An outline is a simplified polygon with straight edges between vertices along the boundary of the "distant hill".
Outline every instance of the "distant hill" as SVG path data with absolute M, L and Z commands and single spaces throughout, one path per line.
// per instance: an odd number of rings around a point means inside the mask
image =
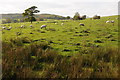
M 57 15 L 51 14 L 36 14 L 35 17 L 37 18 L 50 19 L 65 19 L 65 17 Z M 17 14 L 19 13 L 15 14 L 2 14 L 2 19 L 22 19 L 23 18 L 22 14 Z
M 34 17 L 38 18 L 49 19 L 65 19 L 65 17 L 59 15 L 49 14 L 38 14 Z
M 2 15 L 2 19 L 10 19 L 8 18 L 13 19 L 21 19 L 22 17 L 22 15 L 20 14 L 0 14 Z

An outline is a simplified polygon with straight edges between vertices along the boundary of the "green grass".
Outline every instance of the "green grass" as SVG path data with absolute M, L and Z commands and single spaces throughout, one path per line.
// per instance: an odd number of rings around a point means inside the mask
M 90 20 L 89 18 L 85 20 L 76 21 L 70 20 L 58 20 L 42 21 L 38 23 L 39 22 L 35 22 L 32 24 L 35 27 L 31 29 L 29 26 L 31 25 L 29 22 L 23 23 L 18 23 L 2 24 L 5 25 L 8 27 L 11 26 L 14 28 L 10 30 L 5 30 L 1 31 L 3 32 L 2 37 L 3 41 L 9 41 L 11 39 L 18 37 L 27 37 L 33 40 L 38 40 L 38 42 L 44 41 L 50 43 L 48 42 L 52 41 L 52 43 L 48 44 L 55 49 L 54 50 L 58 51 L 60 54 L 67 55 L 73 55 L 74 53 L 78 53 L 81 48 L 90 48 L 92 46 L 105 46 L 103 47 L 110 46 L 118 46 L 118 20 L 116 18 L 119 16 L 112 16 L 108 17 L 103 17 L 99 20 Z M 108 19 L 109 17 L 111 21 L 112 20 L 115 20 L 114 26 L 113 23 L 105 23 Z M 45 24 L 47 25 L 47 29 L 40 29 L 41 24 L 42 25 Z M 23 29 L 19 28 L 21 25 L 25 25 L 27 27 Z M 86 25 L 84 26 L 79 26 L 79 23 L 83 23 Z M 96 42 L 94 41 L 99 40 L 103 42 L 103 43 Z M 16 35 L 17 32 L 21 32 L 21 35 Z M 63 51 L 64 49 L 68 49 L 70 51 Z M 58 22 L 58 25 L 54 24 L 54 22 Z M 65 24 L 61 26 L 61 23 L 63 23 Z M 113 35 L 109 38 L 106 38 L 110 36 L 111 35 Z M 75 45 L 79 43 L 81 44 L 79 45 Z M 88 31 L 90 33 L 87 33 Z M 32 33 L 34 34 L 29 34 Z M 45 40 L 40 40 L 43 39 Z M 86 30 L 87 32 L 85 32 Z
M 118 46 L 118 31 L 119 33 L 118 27 L 118 23 L 117 16 L 112 16 L 108 17 L 103 17 L 99 20 L 91 20 L 89 19 L 77 21 L 69 20 L 53 20 L 37 22 L 33 22 L 34 29 L 29 27 L 31 25 L 29 22 L 23 23 L 19 23 L 2 24 L 2 26 L 4 25 L 8 27 L 10 26 L 14 27 L 10 30 L 2 30 L 2 65 L 3 79 L 8 78 L 119 78 L 120 76 L 120 54 Z M 109 19 L 107 18 L 112 18 L 109 20 L 115 20 L 115 23 L 104 23 Z M 40 29 L 40 26 L 44 24 L 48 25 L 47 26 L 47 29 Z M 27 27 L 25 28 L 18 28 L 23 24 Z M 79 23 L 83 23 L 86 25 L 84 26 L 79 26 Z M 22 33 L 20 35 L 16 35 L 17 31 L 18 32 Z M 58 25 L 54 24 L 54 22 L 58 22 Z M 65 23 L 62 26 L 61 23 Z

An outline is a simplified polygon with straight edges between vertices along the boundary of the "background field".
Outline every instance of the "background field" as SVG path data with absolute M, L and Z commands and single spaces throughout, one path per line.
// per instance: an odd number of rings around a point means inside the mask
M 28 22 L 24 23 L 17 23 L 3 24 L 9 28 L 11 25 L 12 27 L 12 29 L 10 30 L 3 30 L 2 35 L 2 37 L 3 41 L 9 41 L 10 39 L 19 38 L 23 38 L 25 37 L 32 40 L 31 42 L 44 42 L 49 43 L 49 44 L 54 50 L 59 51 L 60 54 L 68 55 L 69 54 L 71 55 L 75 53 L 78 53 L 81 48 L 85 48 L 100 47 L 100 46 L 107 47 L 112 46 L 117 47 L 118 45 L 118 21 L 116 18 L 119 16 L 113 16 L 109 17 L 103 17 L 99 20 L 92 20 L 88 18 L 89 19 L 77 21 L 69 20 L 53 20 L 45 21 L 35 22 L 32 24 L 34 28 L 30 28 L 29 26 L 32 25 Z M 40 26 L 45 24 L 46 26 L 47 24 L 47 29 L 40 29 Z M 108 20 L 115 20 L 115 23 L 104 23 Z M 80 23 L 84 23 L 86 25 L 84 26 L 79 26 Z M 19 28 L 21 25 L 25 25 L 25 28 Z M 20 32 L 20 35 L 17 35 L 17 32 Z M 61 23 L 64 23 L 64 25 L 61 25 Z M 55 24 L 56 23 L 58 24 Z

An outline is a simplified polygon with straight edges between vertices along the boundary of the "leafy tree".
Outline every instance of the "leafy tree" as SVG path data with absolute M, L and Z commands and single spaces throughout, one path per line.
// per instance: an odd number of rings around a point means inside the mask
M 95 15 L 94 14 L 93 19 L 100 19 L 100 16 Z
M 82 19 L 86 19 L 86 15 L 84 15 L 80 18 Z
M 68 19 L 70 19 L 70 16 L 65 17 Z
M 36 21 L 35 16 L 34 18 L 34 13 L 37 13 L 41 11 L 35 9 L 38 7 L 34 6 L 33 6 L 25 10 L 25 12 L 21 14 L 25 17 L 26 22 L 27 21 L 30 21 L 32 24 L 32 21 Z
M 80 20 L 80 14 L 77 12 L 76 12 L 73 18 L 75 20 Z

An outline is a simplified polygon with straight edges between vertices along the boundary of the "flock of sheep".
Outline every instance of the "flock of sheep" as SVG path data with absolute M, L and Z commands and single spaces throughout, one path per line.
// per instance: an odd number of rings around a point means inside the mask
M 4 26 L 3 25 L 2 29 L 7 30 L 11 30 L 13 28 L 11 26 L 8 28 Z M 112 20 L 108 20 L 104 23 L 114 23 L 116 21 Z M 40 29 L 45 28 L 46 30 L 47 25 L 42 25 L 40 28 Z M 84 23 L 80 23 L 79 26 L 85 26 L 85 24 Z M 20 28 L 25 28 L 25 25 L 21 25 Z M 33 28 L 33 25 L 30 25 L 30 28 Z M 61 26 L 65 24 L 63 23 L 61 23 Z M 54 23 L 57 25 L 59 23 Z M 118 19 L 117 17 L 116 19 Z
M 2 29 L 11 30 L 13 28 L 11 26 L 8 28 L 4 26 L 3 28 L 2 26 Z
M 13 28 L 11 26 L 8 28 L 4 26 L 3 25 L 2 29 L 7 30 L 11 30 Z M 46 28 L 47 26 L 48 25 L 43 25 L 39 28 L 43 29 L 41 28 Z M 25 28 L 25 25 L 22 25 L 18 28 Z M 33 28 L 32 24 L 31 26 L 30 24 L 30 28 Z
M 11 30 L 13 28 L 11 26 L 8 28 L 4 26 L 3 28 L 2 26 L 2 29 L 7 30 Z M 40 28 L 40 29 L 45 28 L 46 30 L 47 25 L 42 25 Z M 25 28 L 25 25 L 22 25 L 18 28 Z M 30 28 L 33 28 L 33 25 L 30 25 Z M 64 25 L 64 23 L 61 23 L 61 25 Z M 57 24 L 59 23 L 54 23 Z

